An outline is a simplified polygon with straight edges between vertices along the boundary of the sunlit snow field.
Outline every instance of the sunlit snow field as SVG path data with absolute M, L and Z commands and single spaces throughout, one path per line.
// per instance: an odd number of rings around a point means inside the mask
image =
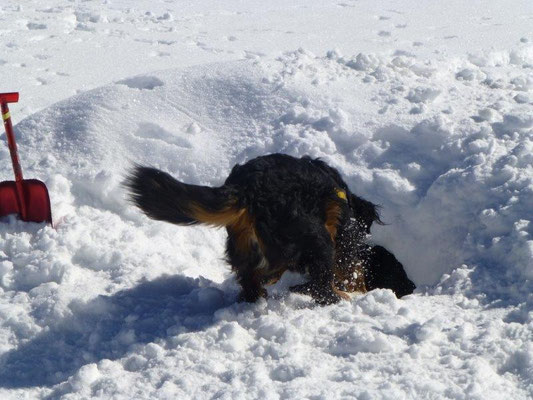
M 0 399 L 9 399 L 474 399 L 529 399 L 533 398 L 533 4 L 529 1 L 288 1 L 20 1 L 2 0 L 0 7 L 0 92 L 20 91 L 20 102 L 10 106 L 25 177 L 42 179 L 50 190 L 54 227 L 22 222 L 10 216 L 0 220 Z M 354 193 L 380 205 L 384 226 L 374 226 L 369 240 L 392 251 L 418 287 L 414 294 L 398 300 L 390 290 L 377 290 L 335 305 L 317 308 L 307 296 L 290 294 L 287 288 L 301 277 L 286 273 L 267 298 L 255 304 L 237 303 L 238 286 L 223 259 L 225 231 L 200 227 L 180 227 L 149 220 L 128 204 L 121 182 L 133 162 L 156 166 L 191 184 L 221 185 L 233 165 L 272 152 L 320 157 L 339 170 Z M 4 132 L 0 137 L 0 180 L 14 179 Z

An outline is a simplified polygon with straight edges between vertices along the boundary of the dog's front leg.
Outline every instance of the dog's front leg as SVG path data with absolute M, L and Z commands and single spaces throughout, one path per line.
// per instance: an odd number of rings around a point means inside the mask
M 302 256 L 300 260 L 301 264 L 306 266 L 310 275 L 310 281 L 304 284 L 293 286 L 289 289 L 294 292 L 311 295 L 318 304 L 324 305 L 336 303 L 343 297 L 334 289 L 333 282 L 334 277 L 333 271 L 335 248 L 328 232 L 325 229 L 314 235 L 305 237 L 304 243 L 305 247 Z

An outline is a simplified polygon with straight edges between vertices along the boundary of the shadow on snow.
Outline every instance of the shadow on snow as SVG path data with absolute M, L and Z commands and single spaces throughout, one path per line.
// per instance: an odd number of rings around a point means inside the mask
M 122 357 L 136 344 L 143 344 L 183 332 L 198 331 L 208 328 L 213 322 L 215 311 L 234 302 L 234 298 L 226 299 L 224 293 L 215 287 L 215 283 L 203 278 L 196 279 L 180 276 L 164 276 L 149 282 L 144 282 L 131 289 L 124 290 L 110 296 L 100 296 L 86 303 L 71 302 L 72 315 L 61 320 L 31 340 L 0 356 L 0 388 L 24 388 L 38 386 L 49 386 L 64 381 L 83 365 L 106 359 L 114 360 Z

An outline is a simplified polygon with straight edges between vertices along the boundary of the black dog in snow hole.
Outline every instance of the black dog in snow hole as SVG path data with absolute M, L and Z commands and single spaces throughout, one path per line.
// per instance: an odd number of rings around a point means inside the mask
M 286 270 L 309 274 L 310 282 L 291 287 L 292 291 L 311 295 L 318 304 L 332 304 L 357 292 L 363 293 L 376 288 L 390 288 L 399 297 L 412 293 L 415 287 L 396 258 L 381 246 L 370 246 L 365 242 L 372 223 L 381 223 L 376 205 L 353 194 L 336 170 L 321 160 L 308 157 L 297 158 L 282 154 L 272 154 L 253 159 L 242 165 L 235 165 L 224 184 L 218 188 L 186 184 L 157 169 L 136 165 L 126 180 L 125 185 L 130 191 L 132 202 L 151 218 L 181 225 L 205 224 L 218 227 L 225 227 L 227 231 L 226 256 L 242 288 L 241 299 L 251 303 L 267 293 L 263 286 L 276 282 Z

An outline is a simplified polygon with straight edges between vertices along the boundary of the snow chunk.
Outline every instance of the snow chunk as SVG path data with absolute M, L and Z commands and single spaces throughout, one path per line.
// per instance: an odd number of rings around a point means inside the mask
M 406 97 L 411 103 L 427 103 L 431 102 L 436 99 L 441 92 L 440 90 L 431 88 L 418 86 L 417 88 L 411 89 Z
M 225 351 L 230 352 L 237 352 L 246 351 L 250 345 L 253 341 L 252 337 L 247 331 L 236 322 L 232 321 L 224 325 L 220 328 L 218 332 L 218 336 L 217 340 L 219 344 Z

